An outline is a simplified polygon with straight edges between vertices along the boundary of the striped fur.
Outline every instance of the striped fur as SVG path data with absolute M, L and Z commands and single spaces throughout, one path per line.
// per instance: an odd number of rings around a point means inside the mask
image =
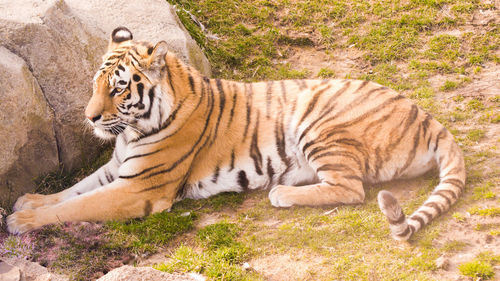
M 175 200 L 186 198 L 205 198 L 224 191 L 242 191 L 259 188 L 271 188 L 269 198 L 273 206 L 351 204 L 363 203 L 365 196 L 362 183 L 373 183 L 418 175 L 438 166 L 441 181 L 427 201 L 407 219 L 395 198 L 387 191 L 379 192 L 379 206 L 389 220 L 394 239 L 405 240 L 451 206 L 457 200 L 464 186 L 465 172 L 462 154 L 449 132 L 428 114 L 394 91 L 371 82 L 351 80 L 292 80 L 244 83 L 207 78 L 183 63 L 161 42 L 155 45 L 132 41 L 132 34 L 125 28 L 119 28 L 110 42 L 103 64 L 94 77 L 94 92 L 85 113 L 98 136 L 117 139 L 112 161 L 68 190 L 52 195 L 24 195 L 15 204 L 16 212 L 7 219 L 10 232 L 20 233 L 49 223 L 80 220 L 105 220 L 138 217 L 169 209 Z

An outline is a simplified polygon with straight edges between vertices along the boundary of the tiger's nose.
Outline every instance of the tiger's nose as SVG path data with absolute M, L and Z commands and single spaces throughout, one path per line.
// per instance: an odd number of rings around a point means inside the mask
M 97 115 L 95 116 L 86 116 L 87 118 L 88 119 L 93 122 L 94 122 L 98 121 L 101 117 L 103 115 Z

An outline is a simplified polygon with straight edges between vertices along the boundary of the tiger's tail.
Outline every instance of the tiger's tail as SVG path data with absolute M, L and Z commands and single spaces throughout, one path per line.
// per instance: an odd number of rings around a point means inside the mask
M 396 198 L 390 192 L 383 190 L 378 193 L 378 203 L 381 210 L 386 216 L 389 222 L 389 226 L 394 239 L 402 241 L 408 240 L 413 234 L 429 223 L 436 217 L 445 212 L 455 203 L 464 189 L 466 176 L 463 156 L 461 151 L 457 144 L 453 141 L 453 136 L 443 127 L 437 136 L 435 144 L 428 148 L 434 150 L 439 169 L 440 182 L 435 188 L 430 196 L 412 215 L 407 218 L 403 212 Z

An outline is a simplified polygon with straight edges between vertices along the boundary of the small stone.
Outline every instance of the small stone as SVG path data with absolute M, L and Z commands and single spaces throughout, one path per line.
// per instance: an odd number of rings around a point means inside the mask
M 245 271 L 246 269 L 247 271 L 252 269 L 248 262 L 245 262 L 242 266 L 242 267 Z
M 490 244 L 493 240 L 493 236 L 491 235 L 486 235 L 485 240 L 486 243 Z
M 21 277 L 21 273 L 19 268 L 15 266 L 13 266 L 4 262 L 0 262 L 0 280 L 18 281 Z
M 448 268 L 449 264 L 449 259 L 444 256 L 442 256 L 437 259 L 436 259 L 435 263 L 437 267 L 437 268 L 446 270 Z

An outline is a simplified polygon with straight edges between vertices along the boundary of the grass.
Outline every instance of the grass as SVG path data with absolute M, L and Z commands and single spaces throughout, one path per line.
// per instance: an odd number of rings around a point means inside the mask
M 256 280 L 260 277 L 254 273 L 245 271 L 240 264 L 248 257 L 249 249 L 240 242 L 236 241 L 240 230 L 236 224 L 223 221 L 205 227 L 199 230 L 196 235 L 198 244 L 204 251 L 198 252 L 193 248 L 188 246 L 182 245 L 178 247 L 170 258 L 168 262 L 153 266 L 159 270 L 169 272 L 192 272 L 201 273 L 213 279 L 222 280 Z
M 483 185 L 475 187 L 474 186 L 473 194 L 472 198 L 475 200 L 486 199 L 492 199 L 496 197 L 495 193 L 491 190 L 494 188 L 494 183 L 490 181 Z
M 171 212 L 164 212 L 151 215 L 143 219 L 136 219 L 125 222 L 110 222 L 106 225 L 112 230 L 111 234 L 114 240 L 119 241 L 123 247 L 130 248 L 134 251 L 151 251 L 155 250 L 157 246 L 166 244 L 174 237 L 192 229 L 193 223 L 197 216 L 192 212 L 185 212 L 176 210 Z
M 442 250 L 445 252 L 458 252 L 462 250 L 468 246 L 469 244 L 465 242 L 456 240 L 450 240 L 452 241 L 448 241 L 442 246 Z
M 500 255 L 495 255 L 491 252 L 482 252 L 477 255 L 475 259 L 469 262 L 459 265 L 459 270 L 461 274 L 467 276 L 475 278 L 478 277 L 484 280 L 491 279 L 495 274 L 493 267 L 495 265 L 500 264 Z
M 467 211 L 470 213 L 470 214 L 482 216 L 492 216 L 490 217 L 500 216 L 500 208 L 496 207 L 486 208 L 480 208 L 476 206 L 472 207 Z
M 492 266 L 488 264 L 478 261 L 470 261 L 472 262 L 465 263 L 460 265 L 459 268 L 460 273 L 463 275 L 476 278 L 477 277 L 479 277 L 486 280 L 492 278 L 494 275 L 494 271 Z

